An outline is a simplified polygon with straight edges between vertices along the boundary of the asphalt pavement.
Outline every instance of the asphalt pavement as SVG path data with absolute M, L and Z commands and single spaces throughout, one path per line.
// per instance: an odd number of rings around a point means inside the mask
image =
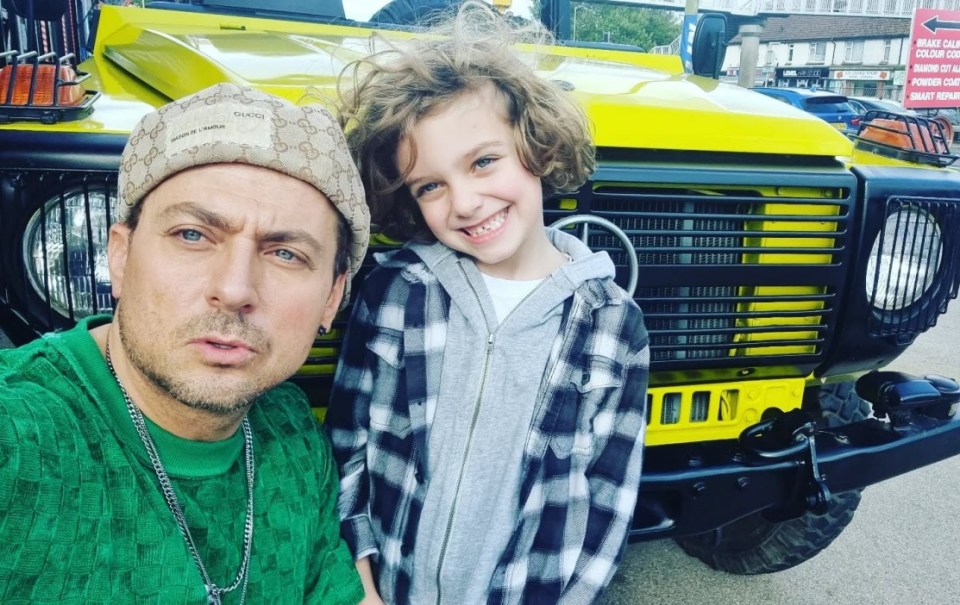
M 828 605 L 960 605 L 957 576 L 960 553 L 957 524 L 960 507 L 960 456 L 867 488 L 852 522 L 830 547 L 806 563 L 780 573 L 755 576 L 737 576 L 713 570 L 682 552 L 671 540 L 628 545 L 624 561 L 603 605 Z M 960 301 L 953 301 L 949 311 L 932 330 L 920 336 L 911 348 L 887 368 L 918 375 L 935 373 L 956 378 L 960 376 Z

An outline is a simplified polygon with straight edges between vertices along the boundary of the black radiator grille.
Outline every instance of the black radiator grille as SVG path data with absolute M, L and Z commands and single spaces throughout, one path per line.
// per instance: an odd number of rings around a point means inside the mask
M 649 332 L 658 336 L 654 339 L 657 345 L 653 350 L 652 361 L 665 361 L 673 359 L 704 359 L 722 356 L 729 338 L 721 333 L 702 333 L 733 327 L 731 316 L 736 308 L 734 302 L 717 302 L 718 298 L 732 299 L 735 295 L 736 288 L 724 286 L 709 287 L 671 288 L 639 288 L 635 294 L 638 301 L 644 301 L 645 324 Z M 715 345 L 724 345 L 719 350 Z M 686 316 L 677 319 L 678 314 Z
M 812 363 L 823 354 L 836 314 L 844 279 L 843 264 L 848 252 L 848 223 L 856 187 L 848 174 L 829 171 L 815 175 L 728 174 L 716 181 L 677 186 L 655 180 L 619 182 L 599 179 L 574 198 L 562 198 L 547 204 L 548 224 L 568 214 L 588 213 L 608 219 L 625 232 L 635 248 L 639 264 L 639 276 L 635 299 L 644 311 L 655 369 Z M 585 238 L 591 249 L 607 251 L 617 268 L 617 282 L 624 286 L 629 280 L 626 254 L 616 237 L 599 227 L 589 225 Z M 584 238 L 583 226 L 570 229 Z M 747 184 L 734 180 L 753 177 Z

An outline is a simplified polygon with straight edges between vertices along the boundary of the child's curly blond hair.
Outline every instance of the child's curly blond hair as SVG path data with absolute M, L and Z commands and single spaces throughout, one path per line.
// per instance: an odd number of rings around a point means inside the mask
M 585 114 L 578 104 L 556 84 L 539 77 L 520 59 L 512 45 L 522 42 L 548 43 L 549 37 L 539 25 L 520 26 L 500 16 L 484 3 L 469 1 L 445 22 L 406 42 L 386 41 L 376 36 L 370 46 L 381 46 L 365 58 L 350 63 L 341 75 L 339 115 L 352 153 L 360 171 L 376 230 L 393 238 L 431 241 L 435 239 L 425 224 L 416 203 L 403 183 L 412 166 L 397 170 L 396 153 L 402 138 L 424 117 L 438 107 L 492 82 L 503 99 L 521 160 L 528 171 L 542 180 L 544 196 L 576 190 L 587 180 L 595 165 L 595 152 Z

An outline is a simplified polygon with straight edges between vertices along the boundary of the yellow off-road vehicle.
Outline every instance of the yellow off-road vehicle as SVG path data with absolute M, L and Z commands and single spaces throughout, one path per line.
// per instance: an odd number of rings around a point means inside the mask
M 801 563 L 828 545 L 850 521 L 866 486 L 960 453 L 959 386 L 947 377 L 917 378 L 882 370 L 943 314 L 960 284 L 960 180 L 939 126 L 920 118 L 882 116 L 873 136 L 846 137 L 825 122 L 764 96 L 716 81 L 725 41 L 723 18 L 702 17 L 693 46 L 691 74 L 676 56 L 646 54 L 629 46 L 570 42 L 571 0 L 543 0 L 541 17 L 561 41 L 555 48 L 529 55 L 542 75 L 562 86 L 585 107 L 594 125 L 600 167 L 578 193 L 545 201 L 548 223 L 577 215 L 593 222 L 573 227 L 593 249 L 610 251 L 623 287 L 633 287 L 651 336 L 652 367 L 645 466 L 632 539 L 676 538 L 686 551 L 716 568 L 736 573 L 769 573 Z M 404 37 L 431 2 L 397 0 L 362 22 L 348 12 L 361 2 L 333 0 L 199 0 L 91 7 L 90 0 L 0 0 L 0 327 L 18 344 L 44 332 L 69 327 L 81 317 L 113 309 L 105 255 L 106 233 L 115 211 L 118 159 L 129 132 L 141 114 L 221 80 L 249 84 L 298 102 L 312 91 L 333 98 L 336 78 L 346 63 L 363 53 L 372 32 Z M 317 342 L 297 379 L 320 409 L 325 403 L 342 335 L 342 324 Z

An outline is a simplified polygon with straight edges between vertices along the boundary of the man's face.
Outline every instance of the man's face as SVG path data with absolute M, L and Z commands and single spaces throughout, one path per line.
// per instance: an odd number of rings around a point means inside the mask
M 136 231 L 117 224 L 110 229 L 109 256 L 114 296 L 119 299 L 118 320 L 124 352 L 134 367 L 155 386 L 190 407 L 221 413 L 241 411 L 257 396 L 291 376 L 305 360 L 320 325 L 329 325 L 341 301 L 345 276 L 333 277 L 338 215 L 329 200 L 315 188 L 290 176 L 245 164 L 215 164 L 183 171 L 162 183 L 146 197 Z

